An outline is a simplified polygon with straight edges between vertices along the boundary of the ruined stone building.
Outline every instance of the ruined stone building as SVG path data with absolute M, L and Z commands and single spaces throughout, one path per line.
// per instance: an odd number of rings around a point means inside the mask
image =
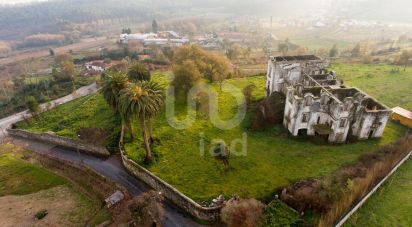
M 286 95 L 285 110 L 283 124 L 293 136 L 304 135 L 316 135 L 325 137 L 329 142 L 338 143 L 346 142 L 349 135 L 361 140 L 364 139 L 381 137 L 391 113 L 390 109 L 357 88 L 347 87 L 337 77 L 335 72 L 326 70 L 328 63 L 313 55 L 303 56 L 271 57 L 268 64 L 268 69 L 266 85 L 267 97 L 276 92 L 280 92 Z

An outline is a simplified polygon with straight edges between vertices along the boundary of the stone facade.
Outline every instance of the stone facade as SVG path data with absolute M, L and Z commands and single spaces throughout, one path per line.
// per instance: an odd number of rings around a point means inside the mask
M 381 137 L 391 113 L 390 109 L 358 89 L 344 86 L 342 81 L 338 80 L 335 72 L 328 72 L 326 68 L 328 64 L 315 56 L 294 56 L 290 57 L 271 57 L 269 62 L 266 86 L 268 96 L 275 92 L 280 92 L 286 95 L 284 119 L 283 124 L 293 136 L 304 135 L 317 135 L 325 137 L 329 142 L 338 143 L 346 142 L 349 135 L 361 140 L 365 139 Z

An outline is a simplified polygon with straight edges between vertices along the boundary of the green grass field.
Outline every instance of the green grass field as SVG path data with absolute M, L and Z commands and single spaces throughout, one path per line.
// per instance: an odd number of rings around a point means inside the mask
M 400 106 L 406 109 L 412 109 L 412 68 L 410 67 L 405 71 L 403 71 L 403 67 L 400 67 L 400 72 L 393 73 L 390 71 L 396 67 L 396 66 L 381 64 L 377 65 L 371 64 L 372 65 L 356 64 L 332 64 L 331 68 L 337 72 L 339 78 L 344 80 L 345 85 L 357 87 L 379 100 L 391 108 L 398 106 Z
M 221 130 L 213 126 L 208 118 L 199 117 L 190 128 L 183 130 L 177 130 L 169 125 L 164 113 L 155 118 L 154 133 L 161 143 L 154 146 L 154 152 L 157 157 L 155 162 L 146 168 L 151 171 L 172 185 L 198 202 L 207 201 L 221 194 L 228 196 L 235 194 L 244 197 L 264 198 L 269 196 L 279 187 L 301 178 L 321 176 L 329 174 L 344 164 L 353 161 L 362 154 L 371 151 L 381 145 L 393 142 L 403 134 L 404 128 L 396 124 L 389 123 L 384 136 L 381 140 L 370 140 L 347 145 L 316 144 L 303 138 L 291 138 L 281 125 L 259 132 L 248 131 L 241 125 L 229 130 Z M 221 161 L 215 159 L 208 151 L 213 148 L 212 139 L 222 139 L 229 145 L 233 140 L 242 138 L 243 133 L 247 133 L 247 156 L 230 156 L 230 162 L 231 169 L 226 171 Z M 232 96 L 227 93 L 219 93 L 219 113 L 222 119 L 228 119 L 233 116 L 236 105 Z M 253 82 L 258 88 L 255 93 L 255 98 L 264 97 L 264 77 L 258 76 L 245 79 L 231 79 L 226 82 L 241 88 Z M 141 164 L 144 157 L 144 153 L 141 145 L 143 141 L 139 140 L 126 145 L 126 153 Z M 179 102 L 176 106 L 176 117 L 181 119 L 185 116 L 186 108 L 184 103 Z M 203 156 L 198 145 L 202 139 L 205 144 L 205 152 Z M 216 84 L 214 89 L 219 90 Z M 237 146 L 238 152 L 241 147 Z
M 378 191 L 363 205 L 363 207 L 354 214 L 344 226 L 362 226 L 366 227 L 383 226 L 412 226 L 412 160 L 408 160 Z
M 154 145 L 153 149 L 156 159 L 154 163 L 146 167 L 151 171 L 190 197 L 199 202 L 207 201 L 221 194 L 226 196 L 237 195 L 244 197 L 264 198 L 270 196 L 276 189 L 293 181 L 308 177 L 316 177 L 330 174 L 344 164 L 354 161 L 360 155 L 371 151 L 380 146 L 394 141 L 404 134 L 405 128 L 393 122 L 389 122 L 382 139 L 364 141 L 353 144 L 336 145 L 320 144 L 304 138 L 291 138 L 285 129 L 280 125 L 258 132 L 252 132 L 245 129 L 242 124 L 230 130 L 221 130 L 213 126 L 209 119 L 203 116 L 199 116 L 192 126 L 184 130 L 178 130 L 170 126 L 163 111 L 154 121 L 154 135 L 160 142 Z M 42 115 L 37 119 L 27 124 L 19 124 L 22 128 L 34 131 L 53 131 L 60 135 L 75 137 L 78 128 L 94 126 L 107 129 L 115 127 L 113 117 L 101 94 L 74 101 Z M 397 87 L 398 82 L 387 82 L 394 78 L 388 74 L 389 66 L 334 65 L 348 85 L 355 85 L 369 93 L 383 99 L 386 104 L 408 106 L 411 101 L 407 96 L 405 89 L 411 83 L 412 78 L 400 72 L 401 88 Z M 236 139 L 241 139 L 244 132 L 247 136 L 247 156 L 231 156 L 229 161 L 231 169 L 226 171 L 222 162 L 211 156 L 209 151 L 212 147 L 212 140 L 221 139 L 229 144 Z M 252 82 L 257 88 L 254 94 L 255 98 L 263 98 L 264 92 L 265 76 L 256 76 L 247 78 L 226 80 L 227 82 L 241 89 Z M 229 93 L 219 94 L 219 114 L 222 119 L 227 119 L 233 116 L 236 108 L 235 99 Z M 128 155 L 141 164 L 144 156 L 141 137 L 125 146 Z M 186 115 L 186 103 L 179 100 L 176 104 L 176 118 L 183 119 Z M 199 151 L 199 144 L 202 140 L 205 145 L 205 152 Z M 153 79 L 166 83 L 162 75 L 157 75 Z M 382 90 L 375 90 L 378 85 L 384 86 Z M 138 136 L 138 124 L 134 124 Z M 372 76 L 364 75 L 367 70 Z M 214 88 L 219 91 L 218 87 L 215 83 Z M 238 144 L 236 150 L 241 149 Z
M 0 196 L 9 195 L 24 195 L 33 193 L 61 185 L 69 184 L 66 180 L 39 166 L 24 162 L 20 159 L 21 155 L 17 153 L 11 153 L 12 147 L 5 145 L 0 145 Z
M 111 130 L 117 125 L 117 120 L 113 115 L 109 107 L 101 95 L 91 95 L 93 96 L 84 97 L 70 102 L 51 110 L 44 114 L 42 114 L 38 117 L 27 122 L 21 122 L 16 125 L 20 128 L 25 128 L 35 132 L 46 132 L 50 131 L 54 132 L 58 135 L 76 139 L 78 130 L 84 128 L 95 128 Z
M 111 219 L 111 215 L 107 209 L 100 209 L 101 202 L 83 195 L 78 188 L 79 186 L 73 184 L 66 179 L 40 166 L 35 160 L 28 158 L 32 153 L 8 144 L 0 144 L 0 197 L 10 195 L 23 196 L 44 191 L 46 192 L 47 197 L 53 197 L 53 193 L 50 194 L 49 190 L 55 189 L 57 187 L 62 186 L 69 190 L 69 195 L 75 195 L 71 198 L 75 200 L 75 206 L 69 213 L 65 214 L 65 218 L 70 222 L 76 225 L 81 225 L 88 220 L 90 226 L 94 226 Z M 98 211 L 95 217 L 96 211 Z

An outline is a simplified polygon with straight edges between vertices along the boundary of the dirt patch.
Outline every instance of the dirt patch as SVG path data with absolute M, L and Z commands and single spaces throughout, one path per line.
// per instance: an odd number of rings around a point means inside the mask
M 110 135 L 110 131 L 97 128 L 81 128 L 83 129 L 79 129 L 77 133 L 78 134 L 80 139 L 84 141 L 92 144 L 99 145 L 101 146 L 105 144 L 106 141 Z
M 0 226 L 4 227 L 21 226 L 77 226 L 82 225 L 86 222 L 89 211 L 87 211 L 87 204 L 84 203 L 78 195 L 66 186 L 60 186 L 28 195 L 20 196 L 8 196 L 0 197 L 0 222 Z M 35 214 L 42 210 L 48 210 L 48 215 L 41 220 L 36 220 Z

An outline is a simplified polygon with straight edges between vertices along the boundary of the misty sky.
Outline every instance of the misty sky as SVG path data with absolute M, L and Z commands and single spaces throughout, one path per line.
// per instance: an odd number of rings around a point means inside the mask
M 226 13 L 241 14 L 257 14 L 265 17 L 269 16 L 282 17 L 304 16 L 316 14 L 322 11 L 326 15 L 337 16 L 341 18 L 360 19 L 397 22 L 403 22 L 412 23 L 412 16 L 411 12 L 412 4 L 411 0 L 318 0 L 222 0 L 130 0 L 107 0 L 104 2 L 116 4 L 120 2 L 124 5 L 130 4 L 132 6 L 137 6 L 137 3 L 142 3 L 146 6 L 154 8 L 156 7 L 160 8 L 165 6 L 174 10 L 180 9 L 172 7 L 179 7 L 188 9 L 195 7 L 206 10 L 223 9 Z M 44 1 L 55 1 L 53 0 L 0 0 L 0 5 L 22 3 L 26 3 Z M 79 1 L 90 1 L 94 4 L 100 0 L 63 0 L 66 1 L 72 1 L 76 4 L 79 4 Z
M 43 1 L 47 1 L 45 0 L 0 0 L 0 4 L 10 4 L 23 3 L 34 2 Z

